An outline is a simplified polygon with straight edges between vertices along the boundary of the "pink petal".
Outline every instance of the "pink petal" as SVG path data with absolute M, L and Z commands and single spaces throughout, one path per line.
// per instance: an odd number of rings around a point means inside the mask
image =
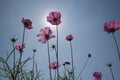
M 49 36 L 52 38 L 53 38 L 57 37 L 54 35 Z
M 24 17 L 23 19 L 22 17 L 22 23 L 26 22 L 25 21 Z

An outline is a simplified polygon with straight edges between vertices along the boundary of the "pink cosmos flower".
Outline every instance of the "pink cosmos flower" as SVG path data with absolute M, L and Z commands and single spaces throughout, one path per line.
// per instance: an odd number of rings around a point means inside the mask
M 70 33 L 67 37 L 66 35 L 66 40 L 69 41 L 73 40 L 73 37 Z
M 93 75 L 94 78 L 95 76 L 95 80 L 101 80 L 102 76 L 101 72 L 94 72 Z
M 50 69 L 56 69 L 61 66 L 57 61 L 53 61 L 55 62 L 52 62 L 49 66 Z
M 17 48 L 15 49 L 19 51 L 22 52 L 25 47 L 25 44 L 19 43 L 17 43 L 15 48 Z
M 61 13 L 59 12 L 54 11 L 56 12 L 50 12 L 48 16 L 47 17 L 47 21 L 53 25 L 59 25 L 61 22 Z
M 49 28 L 51 27 L 46 27 L 41 29 L 39 35 L 38 33 L 37 37 L 40 37 L 39 42 L 46 43 L 46 41 L 48 41 L 50 39 L 55 37 L 56 36 L 51 34 L 53 33 L 52 30 Z
M 22 18 L 22 23 L 24 24 L 24 28 L 25 27 L 28 29 L 32 29 L 33 28 L 32 25 L 32 21 L 30 19 L 26 19 Z
M 108 32 L 109 33 L 113 33 L 118 30 L 120 29 L 120 23 L 116 21 L 109 21 L 111 22 L 106 22 L 104 25 L 104 31 Z

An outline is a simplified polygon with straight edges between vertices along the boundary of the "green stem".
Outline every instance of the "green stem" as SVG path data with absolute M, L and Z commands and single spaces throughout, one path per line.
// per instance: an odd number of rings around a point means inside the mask
M 119 59 L 120 62 L 120 53 L 117 41 L 115 36 L 114 33 L 112 33 L 114 41 L 115 41 L 115 44 L 116 46 Z
M 13 55 L 13 74 L 15 79 L 15 63 L 16 59 L 15 56 L 16 58 L 15 51 L 14 47 L 15 47 L 13 42 L 13 50 L 14 48 Z
M 49 67 L 50 65 L 50 58 L 49 47 L 49 41 L 47 41 L 47 45 L 48 51 L 48 57 Z M 50 80 L 52 80 L 52 78 L 51 69 L 49 68 Z
M 25 28 L 24 26 L 23 35 L 22 44 L 24 44 L 25 34 Z
M 33 73 L 34 71 L 34 64 L 35 58 L 34 60 L 35 55 L 35 51 L 33 54 Z
M 111 76 L 112 74 L 112 79 L 115 80 L 113 72 L 111 67 L 110 66 Z
M 35 51 L 33 54 L 33 62 L 32 73 L 32 77 L 31 75 L 32 79 L 30 80 L 34 80 L 34 66 L 35 62 L 34 64 L 35 60 Z
M 20 54 L 18 65 L 18 71 L 21 71 L 19 70 L 20 68 L 22 56 L 22 51 Z
M 56 80 L 56 70 L 55 68 L 55 72 L 54 79 Z
M 89 58 L 90 57 L 88 57 L 83 67 L 82 66 L 82 70 L 80 72 L 78 76 L 78 79 L 77 80 L 81 77 L 80 76 L 85 68 L 88 62 Z
M 2 62 L 4 66 L 4 64 L 5 64 L 7 68 L 10 73 L 10 78 L 14 79 L 12 80 L 16 80 L 14 77 L 14 76 L 11 69 L 10 68 L 10 67 L 6 61 L 1 57 L 0 58 L 0 62 Z
M 12 54 L 13 53 L 13 51 L 14 53 L 15 47 L 9 54 L 6 59 L 7 62 L 9 58 Z
M 73 51 L 72 46 L 72 42 L 70 40 L 70 44 L 71 52 L 71 56 L 72 68 L 73 76 L 73 80 L 74 80 L 74 67 L 73 56 Z
M 23 77 L 24 79 L 23 74 L 21 63 L 22 57 L 23 50 L 20 54 L 20 59 L 21 57 L 20 62 L 20 67 L 21 71 L 20 69 L 22 75 L 22 79 Z M 23 33 L 22 45 L 24 45 L 25 33 L 25 28 L 24 26 Z
M 57 44 L 57 49 L 56 53 L 57 57 L 55 58 L 57 58 L 57 62 L 59 62 L 58 55 L 58 26 L 56 24 L 56 28 L 57 38 L 57 42 L 56 40 Z M 57 80 L 59 80 L 59 66 L 57 69 Z
M 67 76 L 66 73 L 66 67 L 64 65 L 64 75 Z
M 69 65 L 66 65 L 66 71 L 68 74 L 68 80 L 70 80 L 70 72 Z
M 57 55 L 58 57 L 57 52 L 57 50 L 55 46 L 55 50 L 54 48 L 56 55 L 56 61 L 57 59 Z
M 18 66 L 16 72 L 17 70 L 15 77 L 16 78 L 20 71 L 21 74 L 23 74 L 22 69 L 21 63 L 22 57 L 23 50 L 22 52 L 21 50 L 20 55 L 18 63 Z M 22 38 L 23 36 L 22 43 L 23 44 L 24 44 L 25 32 L 25 27 L 24 27 L 23 31 L 23 35 Z M 21 76 L 23 77 L 23 75 Z

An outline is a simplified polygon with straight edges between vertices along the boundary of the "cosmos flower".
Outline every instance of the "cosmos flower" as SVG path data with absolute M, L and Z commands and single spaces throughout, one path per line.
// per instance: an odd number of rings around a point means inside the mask
M 15 48 L 17 49 L 15 50 L 19 50 L 17 51 L 22 52 L 25 47 L 25 44 L 23 44 L 20 42 L 18 43 L 17 43 Z
M 53 25 L 59 25 L 61 22 L 61 13 L 59 12 L 54 11 L 56 12 L 50 12 L 48 16 L 47 17 L 47 21 Z
M 32 29 L 33 28 L 32 23 L 33 22 L 29 19 L 26 19 L 22 18 L 22 23 L 23 23 L 25 28 L 30 29 Z
M 66 35 L 66 40 L 69 41 L 73 40 L 73 37 L 70 33 L 67 37 Z
M 39 35 L 38 33 L 37 37 L 40 37 L 39 42 L 46 43 L 46 41 L 48 41 L 50 39 L 55 37 L 56 36 L 51 34 L 53 33 L 52 30 L 49 28 L 51 27 L 46 27 L 41 29 Z
M 53 61 L 55 62 L 52 62 L 49 66 L 50 69 L 56 69 L 61 66 L 57 61 Z
M 113 33 L 118 30 L 120 29 L 120 23 L 116 21 L 109 21 L 111 22 L 106 22 L 104 25 L 104 31 L 108 32 L 109 33 Z
M 97 71 L 93 73 L 93 77 L 95 77 L 95 80 L 101 80 L 102 76 L 101 72 L 97 72 Z

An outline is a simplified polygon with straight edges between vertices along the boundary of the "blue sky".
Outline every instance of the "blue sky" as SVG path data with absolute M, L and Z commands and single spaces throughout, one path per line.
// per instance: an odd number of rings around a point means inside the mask
M 10 1 L 4 0 L 0 0 L 0 38 L 1 36 L 0 43 L 0 56 L 6 57 L 5 56 L 6 51 L 7 51 L 11 50 L 11 46 L 9 43 L 9 38 L 16 36 L 19 40 L 17 41 L 21 41 L 22 37 L 23 25 L 21 22 L 22 17 L 27 18 L 28 18 L 32 20 L 34 29 L 30 30 L 27 30 L 26 33 L 25 41 L 26 43 L 26 47 L 23 58 L 24 59 L 29 56 L 32 56 L 32 49 L 37 48 L 36 59 L 40 70 L 43 70 L 44 75 L 46 79 L 47 80 L 46 76 L 48 75 L 48 67 L 47 62 L 48 64 L 47 55 L 47 46 L 46 44 L 42 44 L 38 42 L 38 38 L 36 36 L 39 32 L 40 29 L 48 25 L 48 26 L 52 26 L 51 29 L 55 32 L 54 26 L 50 25 L 46 20 L 46 17 L 50 11 L 57 11 L 61 12 L 62 16 L 62 22 L 59 26 L 59 57 L 61 65 L 65 61 L 69 61 L 70 59 L 69 43 L 65 40 L 66 35 L 71 34 L 74 36 L 74 40 L 72 41 L 73 47 L 74 57 L 74 61 L 76 69 L 76 74 L 80 71 L 87 58 L 87 54 L 90 53 L 92 54 L 92 57 L 88 63 L 84 71 L 81 76 L 83 80 L 93 80 L 92 73 L 95 71 L 100 71 L 103 75 L 103 80 L 112 80 L 111 75 L 109 69 L 105 64 L 108 62 L 112 62 L 113 64 L 113 69 L 115 76 L 115 80 L 120 80 L 120 78 L 118 74 L 120 74 L 120 67 L 119 69 L 120 63 L 117 54 L 116 48 L 111 34 L 107 34 L 103 29 L 103 25 L 104 23 L 109 21 L 114 20 L 120 21 L 120 0 L 8 0 Z M 118 43 L 119 47 L 120 45 L 120 30 L 115 33 Z M 52 58 L 52 61 L 54 61 L 54 54 L 51 54 Z M 54 44 L 54 39 L 53 41 L 52 39 L 50 44 Z M 28 65 L 31 66 L 30 62 Z

